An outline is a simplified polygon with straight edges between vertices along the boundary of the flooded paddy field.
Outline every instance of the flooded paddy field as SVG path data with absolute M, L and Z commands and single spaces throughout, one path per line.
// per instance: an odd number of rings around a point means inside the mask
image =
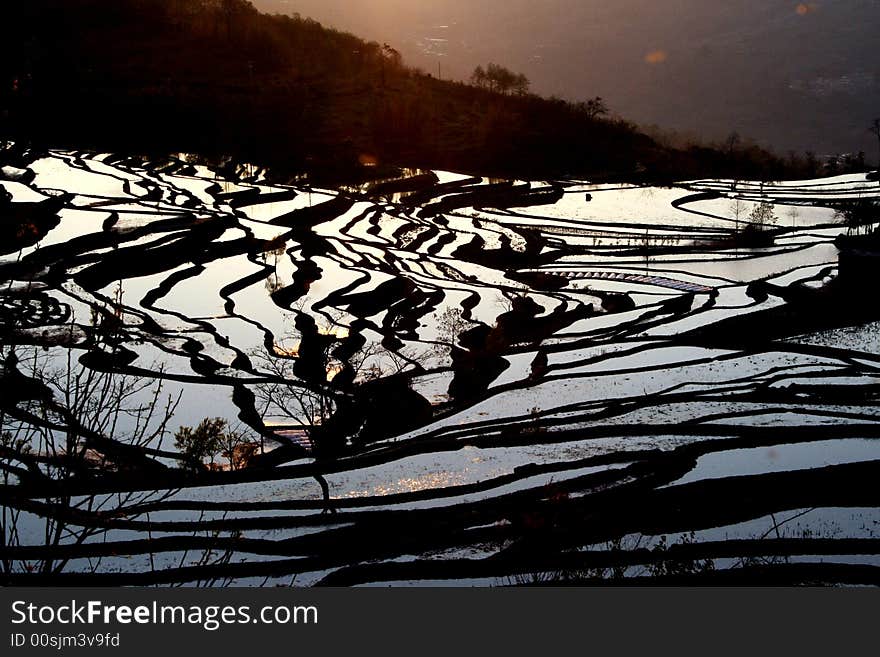
M 840 236 L 873 230 L 880 184 L 864 173 L 810 181 L 687 181 L 671 187 L 493 180 L 444 172 L 407 171 L 396 179 L 338 190 L 277 182 L 270 172 L 246 166 L 207 167 L 193 158 L 145 159 L 62 151 L 36 154 L 7 147 L 0 176 L 0 379 L 2 534 L 0 557 L 4 584 L 163 585 L 521 585 L 554 583 L 873 584 L 880 582 L 880 314 L 870 267 L 842 258 Z M 875 207 L 871 221 L 847 222 L 855 206 Z

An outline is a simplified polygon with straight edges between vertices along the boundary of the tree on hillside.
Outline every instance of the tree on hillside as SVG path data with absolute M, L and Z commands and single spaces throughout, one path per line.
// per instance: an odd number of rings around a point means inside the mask
M 471 84 L 476 87 L 483 88 L 487 86 L 487 80 L 486 73 L 482 66 L 478 65 L 472 74 L 471 79 Z
M 815 152 L 809 150 L 805 152 L 805 160 L 806 174 L 810 177 L 815 177 L 819 173 L 820 164 Z
M 380 52 L 381 64 L 381 78 L 382 86 L 384 87 L 386 83 L 386 65 L 389 70 L 395 70 L 402 67 L 402 57 L 399 51 L 386 43 L 381 46 Z
M 478 87 L 505 94 L 514 93 L 521 95 L 527 95 L 531 83 L 525 75 L 516 73 L 500 65 L 490 63 L 485 70 L 482 66 L 477 66 L 471 77 L 471 84 Z
M 393 67 L 398 67 L 402 66 L 402 57 L 399 51 L 386 43 L 382 47 L 382 55 L 385 61 L 386 61 Z
M 508 69 L 502 66 L 490 63 L 487 68 L 487 77 L 492 90 L 503 93 L 507 93 L 513 85 L 516 75 Z
M 527 77 L 523 74 L 517 74 L 513 84 L 513 92 L 520 96 L 524 96 L 528 94 L 530 86 L 530 82 Z
M 248 0 L 214 0 L 214 6 L 221 18 L 225 27 L 226 36 L 227 40 L 231 40 L 235 23 L 245 14 L 256 11 Z
M 729 157 L 727 158 L 732 158 L 735 151 L 740 144 L 741 140 L 741 137 L 738 132 L 734 131 L 729 134 L 724 143 L 724 149 Z
M 873 121 L 869 131 L 877 137 L 878 141 L 878 169 L 880 169 L 880 118 L 875 118 Z
M 602 98 L 598 96 L 589 100 L 577 103 L 575 107 L 576 111 L 585 114 L 590 119 L 594 119 L 609 114 L 609 108 Z

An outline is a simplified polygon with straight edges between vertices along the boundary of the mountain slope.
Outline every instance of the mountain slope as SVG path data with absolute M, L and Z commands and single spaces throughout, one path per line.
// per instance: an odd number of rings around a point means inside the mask
M 340 179 L 363 175 L 364 165 L 386 164 L 441 168 L 524 177 L 587 175 L 621 178 L 703 176 L 713 172 L 756 177 L 781 175 L 782 163 L 756 148 L 726 153 L 698 147 L 683 152 L 661 146 L 626 122 L 592 116 L 582 105 L 532 96 L 510 96 L 440 80 L 405 67 L 395 49 L 323 27 L 310 19 L 262 15 L 244 0 L 35 0 L 9 8 L 11 20 L 4 22 L 0 55 L 4 133 L 20 140 L 35 140 L 45 144 L 132 151 L 189 151 L 246 158 L 294 172 L 311 171 Z
M 722 140 L 732 129 L 779 150 L 812 150 L 820 154 L 865 150 L 874 160 L 877 145 L 866 131 L 869 121 L 880 112 L 880 71 L 875 53 L 880 16 L 880 4 L 872 0 L 825 2 L 734 0 L 721 3 L 702 0 L 668 0 L 652 3 L 638 0 L 546 0 L 540 3 L 523 0 L 433 0 L 429 4 L 400 0 L 254 0 L 258 7 L 273 11 L 295 11 L 372 38 L 396 43 L 408 61 L 436 74 L 439 65 L 445 76 L 466 78 L 477 64 L 500 60 L 528 74 L 538 92 L 576 98 L 586 90 L 607 99 L 612 108 L 632 120 Z M 646 63 L 646 54 L 662 50 L 663 62 Z

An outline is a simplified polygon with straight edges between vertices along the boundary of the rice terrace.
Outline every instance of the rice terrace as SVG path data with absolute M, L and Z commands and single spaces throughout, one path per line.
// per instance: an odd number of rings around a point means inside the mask
M 525 2 L 495 12 L 488 0 L 464 16 L 457 0 L 426 8 L 390 0 L 363 28 L 380 39 L 397 12 L 402 45 L 365 39 L 299 15 L 296 2 L 231 0 L 33 0 L 9 3 L 0 41 L 0 586 L 206 587 L 880 586 L 880 176 L 872 163 L 880 140 L 880 119 L 871 119 L 880 76 L 857 56 L 862 43 L 874 43 L 877 3 L 687 3 L 689 33 L 658 3 L 565 2 L 575 23 Z M 627 121 L 605 97 L 652 97 L 700 136 Z M 729 115 L 700 97 L 731 78 L 755 92 L 738 96 L 727 137 L 710 132 Z M 744 125 L 779 133 L 786 155 L 736 132 Z M 781 69 L 762 82 L 742 78 L 773 60 Z M 334 0 L 313 7 L 358 22 Z M 842 152 L 810 151 L 818 133 Z M 417 43 L 419 53 L 428 71 L 403 63 Z M 834 36 L 835 48 L 821 51 L 810 34 Z M 559 97 L 550 85 L 583 72 Z M 498 44 L 516 69 L 495 63 Z M 479 48 L 468 46 L 482 32 L 493 32 Z
M 628 582 L 654 578 L 668 582 L 878 583 L 878 315 L 872 301 L 873 225 L 852 224 L 864 206 L 876 209 L 880 185 L 864 173 L 797 182 L 697 180 L 666 187 L 599 184 L 570 180 L 529 183 L 424 171 L 365 186 L 330 189 L 272 183 L 271 172 L 243 165 L 213 169 L 184 156 L 156 161 L 68 151 L 29 153 L 8 143 L 3 153 L 4 215 L 23 218 L 18 233 L 5 239 L 2 265 L 3 572 L 6 583 L 99 584 L 340 584 Z

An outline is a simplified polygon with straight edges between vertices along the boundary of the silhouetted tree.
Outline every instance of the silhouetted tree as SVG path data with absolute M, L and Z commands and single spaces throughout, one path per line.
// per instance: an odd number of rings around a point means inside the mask
M 478 65 L 475 69 L 471 77 L 471 83 L 472 85 L 480 88 L 484 88 L 488 86 L 488 81 L 485 70 L 484 71 L 483 67 Z
M 774 224 L 777 222 L 777 218 L 775 214 L 775 206 L 767 201 L 763 201 L 753 209 L 749 217 L 750 221 L 760 229 L 764 229 L 766 227 Z
M 594 119 L 609 114 L 609 109 L 602 98 L 598 96 L 589 100 L 577 103 L 575 107 L 576 111 L 585 115 L 590 119 Z
M 805 156 L 807 173 L 811 178 L 817 175 L 819 168 L 819 162 L 816 155 L 814 151 L 806 151 Z
M 384 87 L 386 83 L 386 65 L 389 70 L 396 70 L 402 67 L 402 55 L 395 49 L 386 43 L 381 46 L 380 53 L 381 79 L 382 85 Z
M 471 84 L 480 88 L 486 88 L 496 92 L 507 94 L 512 92 L 521 95 L 527 95 L 531 83 L 525 75 L 515 73 L 504 67 L 490 62 L 485 70 L 480 66 L 476 67 L 471 77 Z
M 222 451 L 223 435 L 227 427 L 226 421 L 220 418 L 204 419 L 195 429 L 188 427 L 181 427 L 175 435 L 175 446 L 187 457 L 187 461 L 192 469 L 197 470 L 203 468 L 205 459 L 210 458 L 212 463 L 217 455 Z
M 837 204 L 836 208 L 835 217 L 845 222 L 848 234 L 861 234 L 863 229 L 874 224 L 880 217 L 880 203 L 876 199 L 864 198 Z
M 217 14 L 225 29 L 226 39 L 231 41 L 233 34 L 234 25 L 242 20 L 243 16 L 250 12 L 256 11 L 252 5 L 248 0 L 212 0 L 214 10 Z
M 725 141 L 725 149 L 729 158 L 733 156 L 734 152 L 741 141 L 741 138 L 738 132 L 734 131 L 730 133 Z
M 878 169 L 880 169 L 880 118 L 875 118 L 873 121 L 869 131 L 877 137 L 878 141 Z

